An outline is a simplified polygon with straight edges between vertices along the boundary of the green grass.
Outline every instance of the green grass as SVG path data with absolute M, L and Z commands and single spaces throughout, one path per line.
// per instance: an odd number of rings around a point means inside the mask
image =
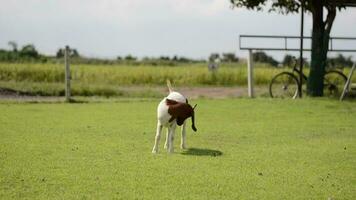
M 227 85 L 246 84 L 246 65 L 242 63 L 234 64 L 224 64 L 219 70 L 216 76 L 209 72 L 205 63 L 199 64 L 189 64 L 175 67 L 169 66 L 138 66 L 116 65 L 71 65 L 71 74 L 73 82 L 77 82 L 83 84 L 91 84 L 96 83 L 116 85 L 141 85 L 145 84 L 156 85 L 164 85 L 167 79 L 171 79 L 176 85 Z M 64 68 L 63 64 L 42 64 L 4 63 L 0 63 L 0 80 L 5 81 L 30 82 L 64 82 Z M 268 82 L 278 69 L 268 67 L 264 64 L 256 64 L 256 83 L 261 84 Z
M 183 151 L 179 149 L 179 134 L 176 132 L 175 149 L 176 153 L 169 155 L 163 149 L 164 139 L 161 139 L 159 155 L 151 155 L 154 137 L 156 108 L 158 100 L 141 100 L 137 99 L 112 102 L 76 104 L 36 104 L 0 103 L 0 199 L 329 199 L 356 199 L 356 109 L 355 102 L 328 101 L 324 99 L 285 100 L 257 99 L 250 100 L 244 99 L 211 100 L 205 99 L 191 100 L 197 104 L 197 124 L 198 132 L 194 135 L 189 128 L 187 144 L 192 150 Z
M 123 96 L 125 97 L 138 96 L 137 94 L 130 94 L 119 89 L 121 86 L 164 86 L 167 79 L 171 80 L 175 86 L 191 86 L 195 87 L 204 86 L 245 86 L 247 83 L 247 72 L 245 63 L 227 64 L 223 64 L 215 76 L 207 70 L 207 65 L 203 63 L 174 66 L 139 66 L 117 65 L 95 65 L 83 64 L 71 66 L 73 95 L 82 96 L 91 96 L 95 95 L 104 96 Z M 8 88 L 34 95 L 53 96 L 64 95 L 64 68 L 63 64 L 59 64 L 4 63 L 0 63 L 0 88 Z M 291 71 L 291 69 L 283 68 L 274 68 L 264 64 L 255 63 L 254 78 L 255 85 L 264 86 L 269 84 L 274 75 L 282 71 Z M 158 96 L 150 91 L 146 97 Z M 345 69 L 343 73 L 348 74 L 349 69 Z M 356 75 L 352 80 L 356 83 Z M 143 90 L 142 94 L 147 95 Z

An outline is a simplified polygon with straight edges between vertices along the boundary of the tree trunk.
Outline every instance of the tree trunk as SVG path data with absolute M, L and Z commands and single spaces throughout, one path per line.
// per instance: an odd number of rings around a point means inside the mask
M 310 96 L 323 96 L 323 80 L 325 72 L 325 66 L 326 56 L 328 48 L 328 39 L 325 47 L 325 32 L 323 18 L 323 8 L 320 2 L 319 3 L 314 4 L 314 11 L 312 12 L 313 18 L 312 42 L 311 61 L 310 73 L 308 78 L 307 85 L 307 94 Z
M 336 7 L 330 4 L 326 6 L 328 13 L 325 22 L 323 20 L 323 5 L 325 2 L 318 0 L 312 0 L 313 10 L 312 8 L 313 22 L 312 41 L 311 64 L 310 73 L 308 78 L 307 87 L 307 94 L 310 96 L 323 96 L 324 80 L 327 56 L 329 45 L 330 31 L 336 15 Z

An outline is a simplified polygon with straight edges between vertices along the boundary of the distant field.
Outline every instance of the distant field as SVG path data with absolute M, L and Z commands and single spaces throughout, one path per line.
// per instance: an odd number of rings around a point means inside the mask
M 235 65 L 231 64 L 226 64 L 221 67 L 216 75 L 209 72 L 205 64 L 198 64 L 175 66 L 136 66 L 114 65 L 71 65 L 72 81 L 84 84 L 102 84 L 125 85 L 160 85 L 165 84 L 166 80 L 171 79 L 177 85 L 222 85 L 226 86 L 239 85 L 245 85 L 247 80 L 246 73 L 246 66 L 240 63 Z M 64 81 L 64 66 L 61 64 L 0 64 L 0 81 L 34 82 L 61 83 Z M 263 84 L 268 83 L 270 78 L 281 69 L 271 68 L 263 64 L 256 64 L 256 76 L 255 78 L 256 84 Z
M 195 135 L 189 128 L 187 138 L 187 144 L 191 149 L 184 151 L 179 149 L 179 132 L 176 133 L 175 147 L 176 153 L 169 155 L 163 150 L 164 136 L 161 141 L 159 155 L 151 155 L 154 138 L 156 121 L 155 113 L 158 100 L 137 100 L 131 101 L 122 100 L 118 102 L 74 104 L 22 104 L 0 103 L 0 199 L 198 199 L 350 199 L 356 199 L 356 108 L 355 103 L 332 101 L 324 99 L 314 100 L 309 99 L 297 100 L 248 99 L 228 100 L 193 100 L 192 103 L 198 103 L 196 124 L 198 131 Z
M 114 65 L 72 65 L 72 81 L 73 95 L 80 96 L 91 96 L 95 95 L 106 96 L 139 96 L 154 97 L 158 95 L 155 92 L 144 89 L 135 93 L 129 93 L 120 89 L 120 87 L 127 86 L 164 86 L 167 79 L 171 80 L 175 86 L 203 87 L 216 86 L 238 87 L 247 85 L 247 74 L 246 65 L 242 63 L 236 64 L 223 64 L 215 75 L 208 71 L 206 64 L 198 64 L 175 66 L 136 66 Z M 64 68 L 63 64 L 16 64 L 0 63 L 0 88 L 8 88 L 37 95 L 50 96 L 64 95 Z M 255 63 L 254 79 L 256 86 L 267 86 L 274 75 L 284 70 L 291 70 L 286 68 L 281 69 L 271 67 L 264 64 Z M 344 70 L 348 75 L 348 69 Z M 353 80 L 356 81 L 356 75 Z
M 247 81 L 246 68 L 245 64 L 227 65 L 223 65 L 215 76 L 209 72 L 205 64 L 195 64 L 179 66 L 133 66 L 111 65 L 71 65 L 72 77 L 73 95 L 86 96 L 96 95 L 111 96 L 138 96 L 141 94 L 126 94 L 118 88 L 125 86 L 164 86 L 167 79 L 171 80 L 175 86 L 245 86 Z M 3 64 L 0 64 L 0 87 L 13 89 L 40 95 L 64 95 L 64 68 L 62 64 Z M 267 84 L 273 75 L 281 71 L 280 69 L 270 68 L 262 64 L 256 64 L 255 77 L 255 81 L 257 85 Z M 158 96 L 151 92 L 146 92 L 147 96 Z M 145 93 L 142 91 L 138 93 Z

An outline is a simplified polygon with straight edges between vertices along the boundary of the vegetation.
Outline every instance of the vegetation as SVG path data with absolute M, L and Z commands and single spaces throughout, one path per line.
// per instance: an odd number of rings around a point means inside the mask
M 116 65 L 71 65 L 71 71 L 73 95 L 84 96 L 102 95 L 103 96 L 138 96 L 143 93 L 146 96 L 158 96 L 157 92 L 148 89 L 149 86 L 153 86 L 164 87 L 166 80 L 170 78 L 176 86 L 225 86 L 244 87 L 247 83 L 247 75 L 246 64 L 242 63 L 236 64 L 223 64 L 215 74 L 209 72 L 206 63 L 202 64 L 196 64 L 182 65 L 178 67 L 162 66 L 144 66 Z M 52 96 L 64 95 L 64 64 L 26 64 L 2 63 L 0 66 L 0 88 L 6 88 L 33 95 Z M 273 68 L 267 65 L 256 62 L 254 76 L 255 85 L 268 85 L 273 76 L 282 71 L 289 69 L 277 68 Z M 128 94 L 124 88 L 126 86 L 137 86 L 142 87 L 142 91 L 138 91 L 133 94 Z M 345 69 L 344 73 L 348 74 L 349 69 Z M 352 78 L 356 82 L 356 75 Z M 304 71 L 308 74 L 308 68 Z
M 157 92 L 152 91 L 142 88 L 146 90 L 132 93 L 128 93 L 122 86 L 161 86 L 165 85 L 166 79 L 171 79 L 177 86 L 244 86 L 247 81 L 247 74 L 244 60 L 240 60 L 234 53 L 212 53 L 209 58 L 209 62 L 217 62 L 221 63 L 218 72 L 210 73 L 207 67 L 209 63 L 204 60 L 195 60 L 183 57 L 173 56 L 161 56 L 157 58 L 151 57 L 145 57 L 141 59 L 131 55 L 123 57 L 119 56 L 115 59 L 108 59 L 86 58 L 81 56 L 77 50 L 73 48 L 69 48 L 70 61 L 72 66 L 71 72 L 72 82 L 72 94 L 82 96 L 91 96 L 95 95 L 108 96 L 138 96 L 141 94 L 151 97 L 158 96 Z M 39 53 L 33 44 L 25 45 L 19 50 L 16 42 L 10 41 L 8 43 L 12 50 L 0 50 L 0 89 L 12 90 L 21 94 L 48 96 L 60 96 L 64 94 L 64 72 L 63 63 L 64 49 L 60 48 L 57 52 L 55 56 L 47 56 Z M 256 63 L 255 78 L 256 85 L 267 85 L 273 76 L 283 69 L 277 69 L 278 62 L 264 52 L 255 52 L 252 57 Z M 338 57 L 330 59 L 330 66 L 350 66 L 351 57 L 346 58 L 340 55 Z M 287 54 L 282 64 L 286 66 L 290 66 L 292 62 L 292 56 Z
M 235 62 L 235 63 L 239 61 L 239 58 L 233 53 L 224 53 L 220 55 L 221 54 L 216 53 L 212 53 L 212 55 L 211 53 L 208 59 L 209 62 L 213 62 L 217 60 L 217 59 L 221 61 L 222 62 L 228 63 L 232 63 Z
M 164 86 L 167 79 L 172 80 L 175 85 L 180 86 L 244 86 L 247 82 L 246 64 L 240 63 L 238 64 L 223 64 L 215 74 L 210 73 L 206 64 L 197 64 L 183 65 L 178 67 L 160 66 L 136 66 L 136 67 L 124 65 L 76 65 L 74 63 L 71 67 L 71 72 L 73 91 L 74 95 L 80 95 L 88 96 L 101 94 L 105 96 L 118 96 L 127 95 L 119 88 L 125 86 Z M 0 88 L 8 88 L 37 95 L 60 95 L 64 93 L 64 68 L 63 64 L 0 64 Z M 257 85 L 268 84 L 273 76 L 283 69 L 271 68 L 263 64 L 256 64 L 255 77 L 255 81 Z
M 341 10 L 344 6 L 340 5 L 343 1 L 336 2 L 332 0 L 326 0 L 322 1 L 318 0 L 297 0 L 293 1 L 287 0 L 277 0 L 273 2 L 270 10 L 288 14 L 288 13 L 299 12 L 302 5 L 305 9 L 303 10 L 310 12 L 312 15 L 313 22 L 312 37 L 312 43 L 310 77 L 307 83 L 307 93 L 311 96 L 323 96 L 323 90 L 324 84 L 323 84 L 326 68 L 326 64 L 327 54 L 329 47 L 329 41 L 331 29 L 335 18 L 337 9 Z M 266 4 L 267 0 L 229 0 L 233 5 L 239 7 L 244 7 L 251 9 L 261 10 L 264 5 Z M 328 13 L 324 14 L 325 10 Z
M 337 68 L 338 66 L 351 67 L 352 67 L 353 63 L 352 59 L 351 61 L 351 56 L 347 57 L 343 56 L 342 54 L 338 54 L 338 56 L 332 58 L 328 58 L 327 61 L 327 67 L 332 68 Z
M 174 56 L 171 58 L 167 56 L 161 56 L 157 58 L 151 57 L 144 57 L 143 59 L 139 59 L 136 57 L 129 54 L 123 57 L 119 56 L 115 59 L 111 59 L 91 58 L 81 56 L 78 51 L 74 48 L 69 48 L 69 54 L 71 59 L 71 63 L 78 64 L 108 64 L 115 65 L 113 64 L 135 65 L 133 66 L 142 65 L 150 65 L 154 66 L 161 65 L 173 66 L 177 66 L 181 64 L 185 64 L 200 63 L 205 62 L 205 60 L 191 59 L 190 58 Z M 9 41 L 8 44 L 10 46 L 11 50 L 0 49 L 0 62 L 25 63 L 49 63 L 54 64 L 62 61 L 64 56 L 65 49 L 60 47 L 54 56 L 43 55 L 38 52 L 33 44 L 24 45 L 22 49 L 18 51 L 18 46 L 16 42 L 12 41 Z M 223 54 L 226 59 L 226 62 L 237 62 L 238 58 L 233 54 Z M 230 60 L 233 58 L 235 60 Z
M 57 104 L 18 104 L 0 103 L 0 199 L 198 199 L 356 199 L 356 194 L 354 189 L 356 177 L 356 139 L 355 108 L 354 103 L 320 100 L 268 100 L 264 99 L 246 100 L 193 100 L 197 105 L 197 134 L 188 129 L 187 144 L 191 149 L 185 151 L 179 150 L 179 132 L 176 133 L 175 147 L 176 153 L 169 155 L 163 150 L 164 138 L 162 136 L 159 155 L 151 155 L 155 131 L 157 100 L 120 101 L 115 103 Z
M 295 58 L 297 57 L 287 54 L 286 54 L 281 64 L 284 66 L 293 67 L 296 63 L 297 65 L 298 66 L 299 66 L 300 60 L 300 58 Z M 309 69 L 310 65 L 306 58 L 303 58 L 303 63 L 304 67 L 308 67 Z M 341 69 L 345 67 L 348 67 L 343 65 L 339 63 L 336 65 L 334 66 L 339 66 Z
M 68 49 L 69 57 L 74 58 L 78 58 L 80 57 L 79 53 L 76 49 L 70 48 L 68 46 Z M 60 59 L 64 59 L 63 58 L 65 55 L 65 48 L 61 48 L 57 51 L 56 56 L 56 58 Z
M 265 52 L 259 51 L 254 53 L 253 54 L 253 60 L 256 62 L 267 63 L 275 67 L 279 66 L 278 65 L 278 61 L 277 61 L 270 56 L 268 56 Z
M 30 44 L 26 45 L 23 46 L 21 50 L 19 50 L 17 49 L 17 45 L 15 42 L 11 41 L 8 43 L 10 44 L 8 45 L 12 47 L 12 49 L 11 51 L 0 49 L 0 61 L 10 62 L 21 61 L 29 62 L 32 61 L 42 62 L 46 60 L 45 57 L 40 55 L 36 49 L 34 45 Z

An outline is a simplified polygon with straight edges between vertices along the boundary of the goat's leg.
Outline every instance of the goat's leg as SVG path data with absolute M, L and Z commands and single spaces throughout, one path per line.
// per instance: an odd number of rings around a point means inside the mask
M 164 148 L 164 149 L 168 149 L 169 133 L 169 127 L 167 130 L 165 143 Z
M 177 124 L 173 123 L 172 124 L 169 128 L 169 135 L 168 139 L 169 137 L 168 144 L 168 151 L 169 153 L 173 153 L 174 151 L 174 147 L 172 146 L 174 146 L 173 142 L 174 140 L 174 136 L 176 125 Z
M 157 125 L 157 129 L 156 133 L 154 146 L 152 152 L 153 153 L 157 153 L 158 151 L 158 146 L 162 130 L 162 126 L 163 127 L 158 121 Z
M 181 129 L 181 146 L 180 144 L 181 149 L 186 149 L 186 122 L 184 122 Z

